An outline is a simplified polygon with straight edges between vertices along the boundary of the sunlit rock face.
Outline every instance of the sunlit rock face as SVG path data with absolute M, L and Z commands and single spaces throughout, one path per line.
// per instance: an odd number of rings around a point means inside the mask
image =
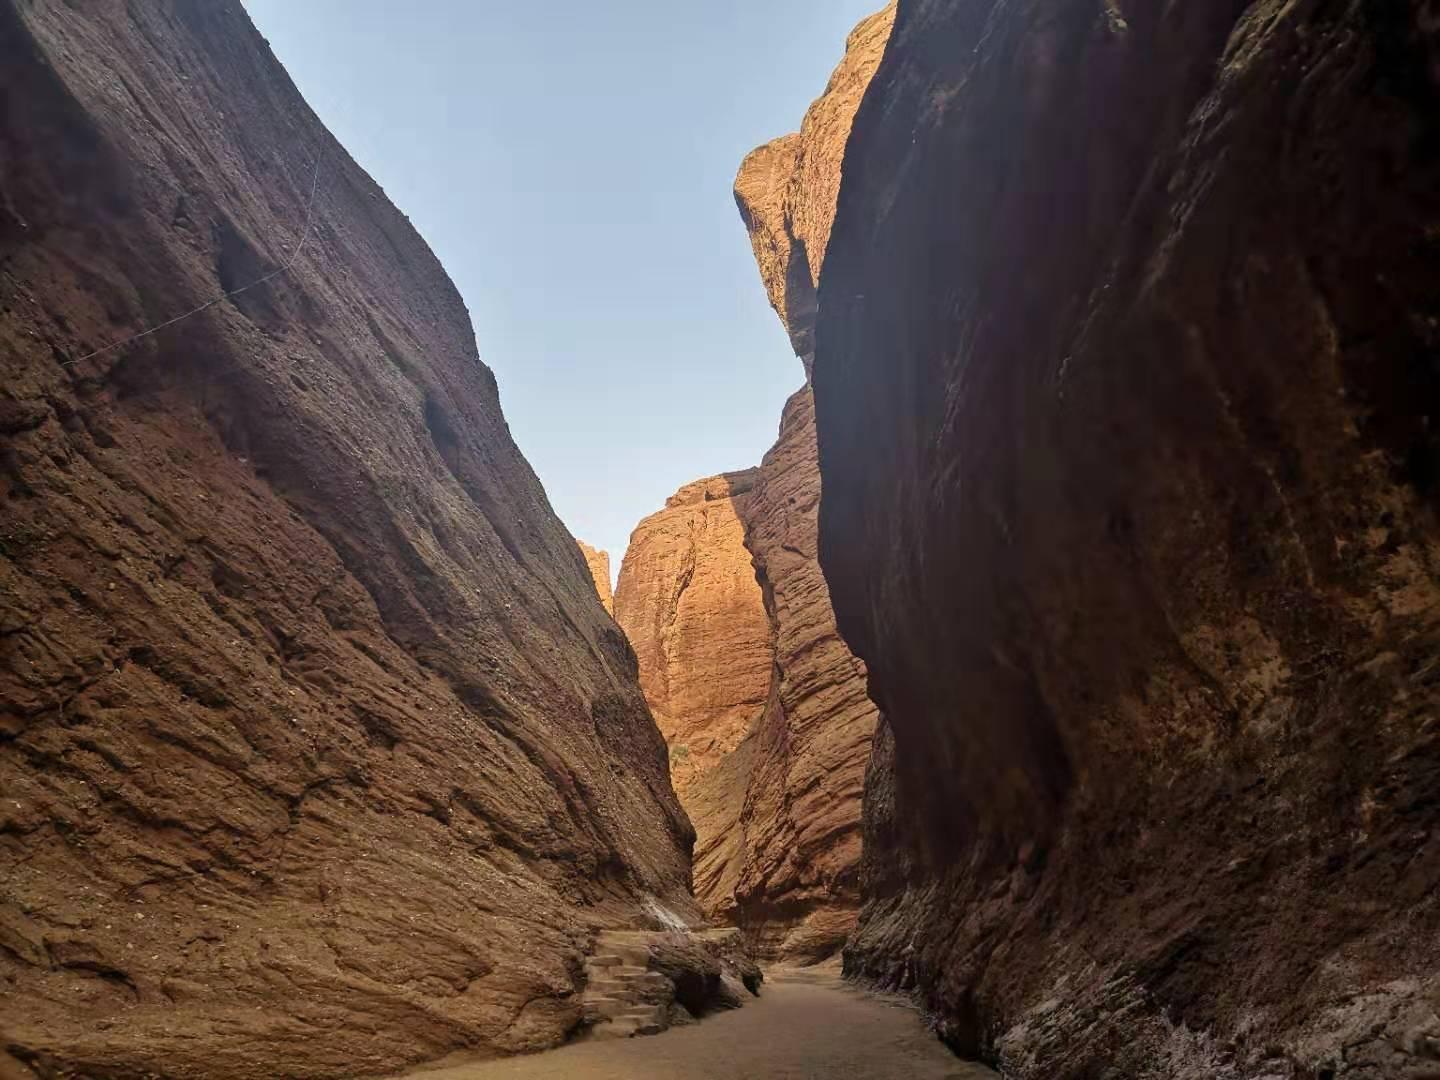
M 865 794 L 865 904 L 847 970 L 924 994 L 954 1046 L 993 1057 L 1018 1077 L 1401 1077 L 1434 1071 L 1440 914 L 1440 725 L 1436 400 L 1440 328 L 1440 47 L 1427 5 L 1101 2 L 960 3 L 906 2 L 853 125 L 818 291 L 814 385 L 821 476 L 820 557 L 844 637 L 865 663 L 882 714 Z
M 806 383 L 785 405 L 777 442 L 764 458 L 745 506 L 746 540 L 766 596 L 775 652 L 770 701 L 759 728 L 742 820 L 747 858 L 737 888 L 738 918 L 771 955 L 816 960 L 839 950 L 853 926 L 859 901 L 860 809 L 864 774 L 877 714 L 866 694 L 864 666 L 849 652 L 836 630 L 829 595 L 816 557 L 817 513 L 821 495 L 810 374 L 816 306 L 815 283 L 822 268 L 850 123 L 882 55 L 894 16 L 893 5 L 862 22 L 849 37 L 844 58 L 805 117 L 801 131 L 764 145 L 745 158 L 734 189 L 767 292 L 805 369 Z
M 580 959 L 597 927 L 638 919 L 648 903 L 688 913 L 690 828 L 670 788 L 664 744 L 647 711 L 627 642 L 596 602 L 584 562 L 510 438 L 460 297 L 414 229 L 318 123 L 237 4 L 20 4 L 0 1 L 0 849 L 0 1072 L 52 1076 L 323 1077 L 381 1073 L 464 1046 L 513 1052 L 557 1043 L 579 1022 Z M 121 348 L 95 351 L 243 287 L 244 292 Z
M 622 565 L 615 614 L 637 653 L 645 695 L 669 743 L 675 786 L 697 829 L 694 881 L 697 896 L 711 915 L 741 926 L 761 956 L 811 962 L 837 953 L 854 925 L 859 903 L 861 793 L 877 713 L 865 694 L 865 670 L 839 639 L 816 553 L 816 518 L 820 493 L 812 399 L 808 377 L 815 313 L 815 275 L 823 257 L 849 123 L 882 53 L 894 12 L 892 7 L 864 21 L 850 36 L 845 57 L 797 133 L 767 144 L 746 157 L 734 188 L 768 292 L 806 369 L 806 384 L 785 404 L 778 440 L 758 468 L 689 484 L 637 527 Z
M 696 897 L 712 916 L 728 918 L 734 906 L 735 885 L 745 845 L 738 823 L 750 770 L 751 736 L 769 697 L 773 650 L 764 600 L 744 541 L 743 508 L 754 479 L 754 469 L 699 480 L 680 489 L 661 510 L 641 521 L 633 532 L 620 570 L 614 615 L 635 650 L 641 687 L 667 743 L 675 788 L 696 829 L 694 877 Z
M 599 597 L 606 611 L 612 613 L 614 608 L 611 581 L 611 567 L 609 553 L 591 547 L 581 539 L 576 541 L 584 558 Z

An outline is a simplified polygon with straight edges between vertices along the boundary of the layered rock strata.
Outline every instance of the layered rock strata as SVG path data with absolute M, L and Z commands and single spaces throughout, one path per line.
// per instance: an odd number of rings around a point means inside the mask
M 867 667 L 883 716 L 866 789 L 865 907 L 846 969 L 924 994 L 954 1046 L 993 1058 L 1013 1077 L 1392 1077 L 1430 1075 L 1440 1050 L 1440 803 L 1440 618 L 1436 356 L 1440 354 L 1440 42 L 1426 4 L 1154 4 L 1124 1 L 902 3 L 888 48 L 855 120 L 818 294 L 814 383 L 821 470 L 820 555 L 843 634 Z
M 678 792 L 696 827 L 695 889 L 708 913 L 743 927 L 753 948 L 766 957 L 814 961 L 836 953 L 853 927 L 859 903 L 860 809 L 865 765 L 877 714 L 865 694 L 864 668 L 845 647 L 836 630 L 815 547 L 820 486 L 809 375 L 815 315 L 815 285 L 834 208 L 846 135 L 866 84 L 879 61 L 894 15 L 893 6 L 863 22 L 848 39 L 846 55 L 798 133 L 776 140 L 747 156 L 734 187 L 768 293 L 806 370 L 806 384 L 785 404 L 779 439 L 759 468 L 689 484 L 636 529 L 621 568 L 615 615 L 637 651 L 642 687 L 671 748 L 672 772 Z
M 754 469 L 699 480 L 680 489 L 661 510 L 637 524 L 622 562 L 615 599 L 615 617 L 635 650 L 641 687 L 667 743 L 674 786 L 696 829 L 694 872 L 696 896 L 711 916 L 729 917 L 743 844 L 738 824 L 749 774 L 750 736 L 768 699 L 773 655 L 765 604 L 744 543 L 743 507 L 754 478 Z
M 611 566 L 608 552 L 591 547 L 583 541 L 576 541 L 583 556 L 601 602 L 607 612 L 613 614 L 614 607 L 611 582 Z
M 778 441 L 765 457 L 745 504 L 746 543 L 765 594 L 775 655 L 769 704 L 757 731 L 741 826 L 744 832 L 745 863 L 736 886 L 737 921 L 752 932 L 763 953 L 790 958 L 819 959 L 838 951 L 853 926 L 859 902 L 861 794 L 877 712 L 866 694 L 864 667 L 849 651 L 836 630 L 829 594 L 817 560 L 817 515 L 821 492 L 810 381 L 816 309 L 815 286 L 822 266 L 838 189 L 846 138 L 864 90 L 879 63 L 894 17 L 893 5 L 862 22 L 849 37 L 845 57 L 806 116 L 800 132 L 769 143 L 748 155 L 737 176 L 734 192 L 768 293 L 804 366 L 806 381 L 784 407 Z
M 324 1077 L 379 1072 L 463 1046 L 509 1051 L 552 1045 L 580 1022 L 581 959 L 597 926 L 627 922 L 650 896 L 686 912 L 691 829 L 676 802 L 627 642 L 596 602 L 580 556 L 509 436 L 460 297 L 416 232 L 317 122 L 236 3 L 31 4 L 0 1 L 0 845 L 0 1042 L 6 1069 L 49 1076 Z M 209 304 L 195 314 L 115 349 L 109 345 Z

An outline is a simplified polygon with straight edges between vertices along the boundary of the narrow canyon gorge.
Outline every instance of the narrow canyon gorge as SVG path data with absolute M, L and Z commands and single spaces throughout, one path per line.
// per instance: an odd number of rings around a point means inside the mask
M 860 23 L 797 130 L 752 150 L 734 176 L 735 242 L 745 242 L 803 377 L 763 458 L 683 485 L 634 528 L 611 596 L 611 555 L 571 536 L 512 437 L 460 294 L 418 231 L 319 122 L 238 2 L 0 3 L 0 1080 L 387 1076 L 461 1052 L 447 1076 L 933 1076 L 1068 1080 L 1433 1080 L 1440 1075 L 1440 21 L 1433 0 L 897 0 Z
M 635 651 L 640 685 L 667 746 L 673 783 L 695 827 L 694 876 L 697 897 L 711 917 L 734 918 L 736 881 L 743 864 L 740 821 L 753 752 L 752 730 L 767 701 L 773 659 L 764 601 L 745 548 L 742 509 L 754 484 L 754 470 L 704 479 L 682 487 L 661 510 L 637 524 L 621 566 L 615 598 L 615 617 Z
M 817 556 L 817 516 L 821 493 L 811 386 L 816 283 L 835 205 L 846 138 L 864 89 L 880 60 L 894 16 L 894 5 L 865 20 L 849 37 L 844 58 L 798 132 L 765 144 L 746 158 L 735 181 L 735 195 L 767 293 L 804 368 L 805 384 L 784 405 L 778 440 L 757 468 L 695 481 L 637 527 L 622 563 L 615 615 L 637 653 L 641 685 L 669 746 L 675 789 L 696 827 L 695 891 L 708 914 L 741 927 L 762 957 L 805 962 L 834 956 L 852 931 L 859 906 L 861 794 L 876 714 L 865 692 L 865 670 L 839 639 Z

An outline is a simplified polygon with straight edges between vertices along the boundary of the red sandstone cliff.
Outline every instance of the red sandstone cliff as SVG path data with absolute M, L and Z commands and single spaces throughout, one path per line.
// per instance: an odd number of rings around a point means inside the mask
M 767 703 L 773 658 L 766 607 L 744 543 L 743 507 L 754 478 L 754 469 L 696 481 L 680 489 L 661 510 L 637 524 L 622 562 L 615 599 L 615 618 L 629 639 L 638 661 L 640 684 L 668 746 L 675 788 L 696 829 L 694 876 L 696 896 L 710 915 L 729 917 L 744 844 L 738 821 L 749 775 L 750 735 Z
M 611 580 L 610 558 L 608 552 L 592 548 L 583 541 L 576 541 L 584 558 L 599 597 L 606 611 L 612 614 L 614 609 Z
M 814 383 L 822 478 L 821 558 L 844 636 L 869 667 L 871 691 L 884 714 L 866 792 L 866 904 L 846 968 L 925 995 L 955 1046 L 991 1056 L 1015 1077 L 1412 1077 L 1434 1074 L 1440 1041 L 1440 725 L 1440 526 L 1437 521 L 1440 282 L 1440 49 L 1431 5 L 1416 3 L 946 3 L 901 3 L 894 34 L 855 121 L 820 283 Z
M 0 800 L 0 1046 L 46 1075 L 216 1077 L 335 1076 L 386 1070 L 461 1046 L 518 1050 L 554 1043 L 579 1021 L 580 958 L 595 923 L 623 920 L 650 894 L 685 907 L 691 832 L 669 786 L 662 743 L 638 690 L 632 652 L 596 602 L 581 557 L 510 438 L 459 296 L 422 240 L 317 122 L 236 3 L 29 4 L 0 3 Z M 301 250 L 289 271 L 122 349 L 85 355 L 272 272 Z
M 775 654 L 770 702 L 758 731 L 744 809 L 745 865 L 737 886 L 737 922 L 751 930 L 769 954 L 816 959 L 838 951 L 853 927 L 859 899 L 861 793 L 877 713 L 866 694 L 864 669 L 839 638 L 816 551 L 818 507 L 821 495 L 810 375 L 815 315 L 815 282 L 822 269 L 849 127 L 866 86 L 880 61 L 894 17 L 893 5 L 862 22 L 849 37 L 845 56 L 798 132 L 767 144 L 746 157 L 734 188 L 766 288 L 806 372 L 806 385 L 786 403 L 778 441 L 765 457 L 745 505 L 746 542 L 765 591 Z
M 690 484 L 636 529 L 622 566 L 615 611 L 639 658 L 641 685 L 669 743 L 676 788 L 697 829 L 694 889 L 708 913 L 740 925 L 764 956 L 811 961 L 835 954 L 853 928 L 858 908 L 863 777 L 877 714 L 865 694 L 865 671 L 839 638 L 815 551 L 820 490 L 809 374 L 815 312 L 815 276 L 822 263 L 850 121 L 881 55 L 894 15 L 893 6 L 864 21 L 850 36 L 845 57 L 800 130 L 748 155 L 734 187 L 767 290 L 806 369 L 807 384 L 786 403 L 779 438 L 758 469 Z

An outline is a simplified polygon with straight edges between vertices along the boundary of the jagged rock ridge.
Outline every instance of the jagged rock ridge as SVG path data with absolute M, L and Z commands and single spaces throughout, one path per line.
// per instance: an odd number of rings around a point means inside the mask
M 0 804 L 0 1046 L 46 1076 L 322 1077 L 384 1071 L 461 1046 L 517 1051 L 555 1043 L 579 1021 L 580 959 L 597 925 L 624 922 L 650 895 L 685 913 L 691 828 L 677 805 L 625 639 L 596 603 L 580 557 L 508 434 L 460 297 L 418 235 L 316 121 L 237 4 L 40 5 L 0 5 Z M 291 257 L 304 244 L 289 271 L 122 349 L 85 355 L 266 275 Z
M 576 540 L 583 556 L 601 602 L 607 612 L 613 614 L 614 607 L 611 582 L 610 556 L 608 552 L 593 548 L 581 540 Z
M 1143 4 L 1125 0 L 962 4 L 918 0 L 900 6 L 892 38 L 855 120 L 818 294 L 814 383 L 821 470 L 820 555 L 843 634 L 867 666 L 882 722 L 866 787 L 866 904 L 846 969 L 924 993 L 955 1046 L 994 1058 L 1014 1077 L 1410 1077 L 1432 1073 L 1440 1037 L 1435 970 L 1440 932 L 1440 688 L 1435 357 L 1439 348 L 1440 42 L 1425 4 Z

